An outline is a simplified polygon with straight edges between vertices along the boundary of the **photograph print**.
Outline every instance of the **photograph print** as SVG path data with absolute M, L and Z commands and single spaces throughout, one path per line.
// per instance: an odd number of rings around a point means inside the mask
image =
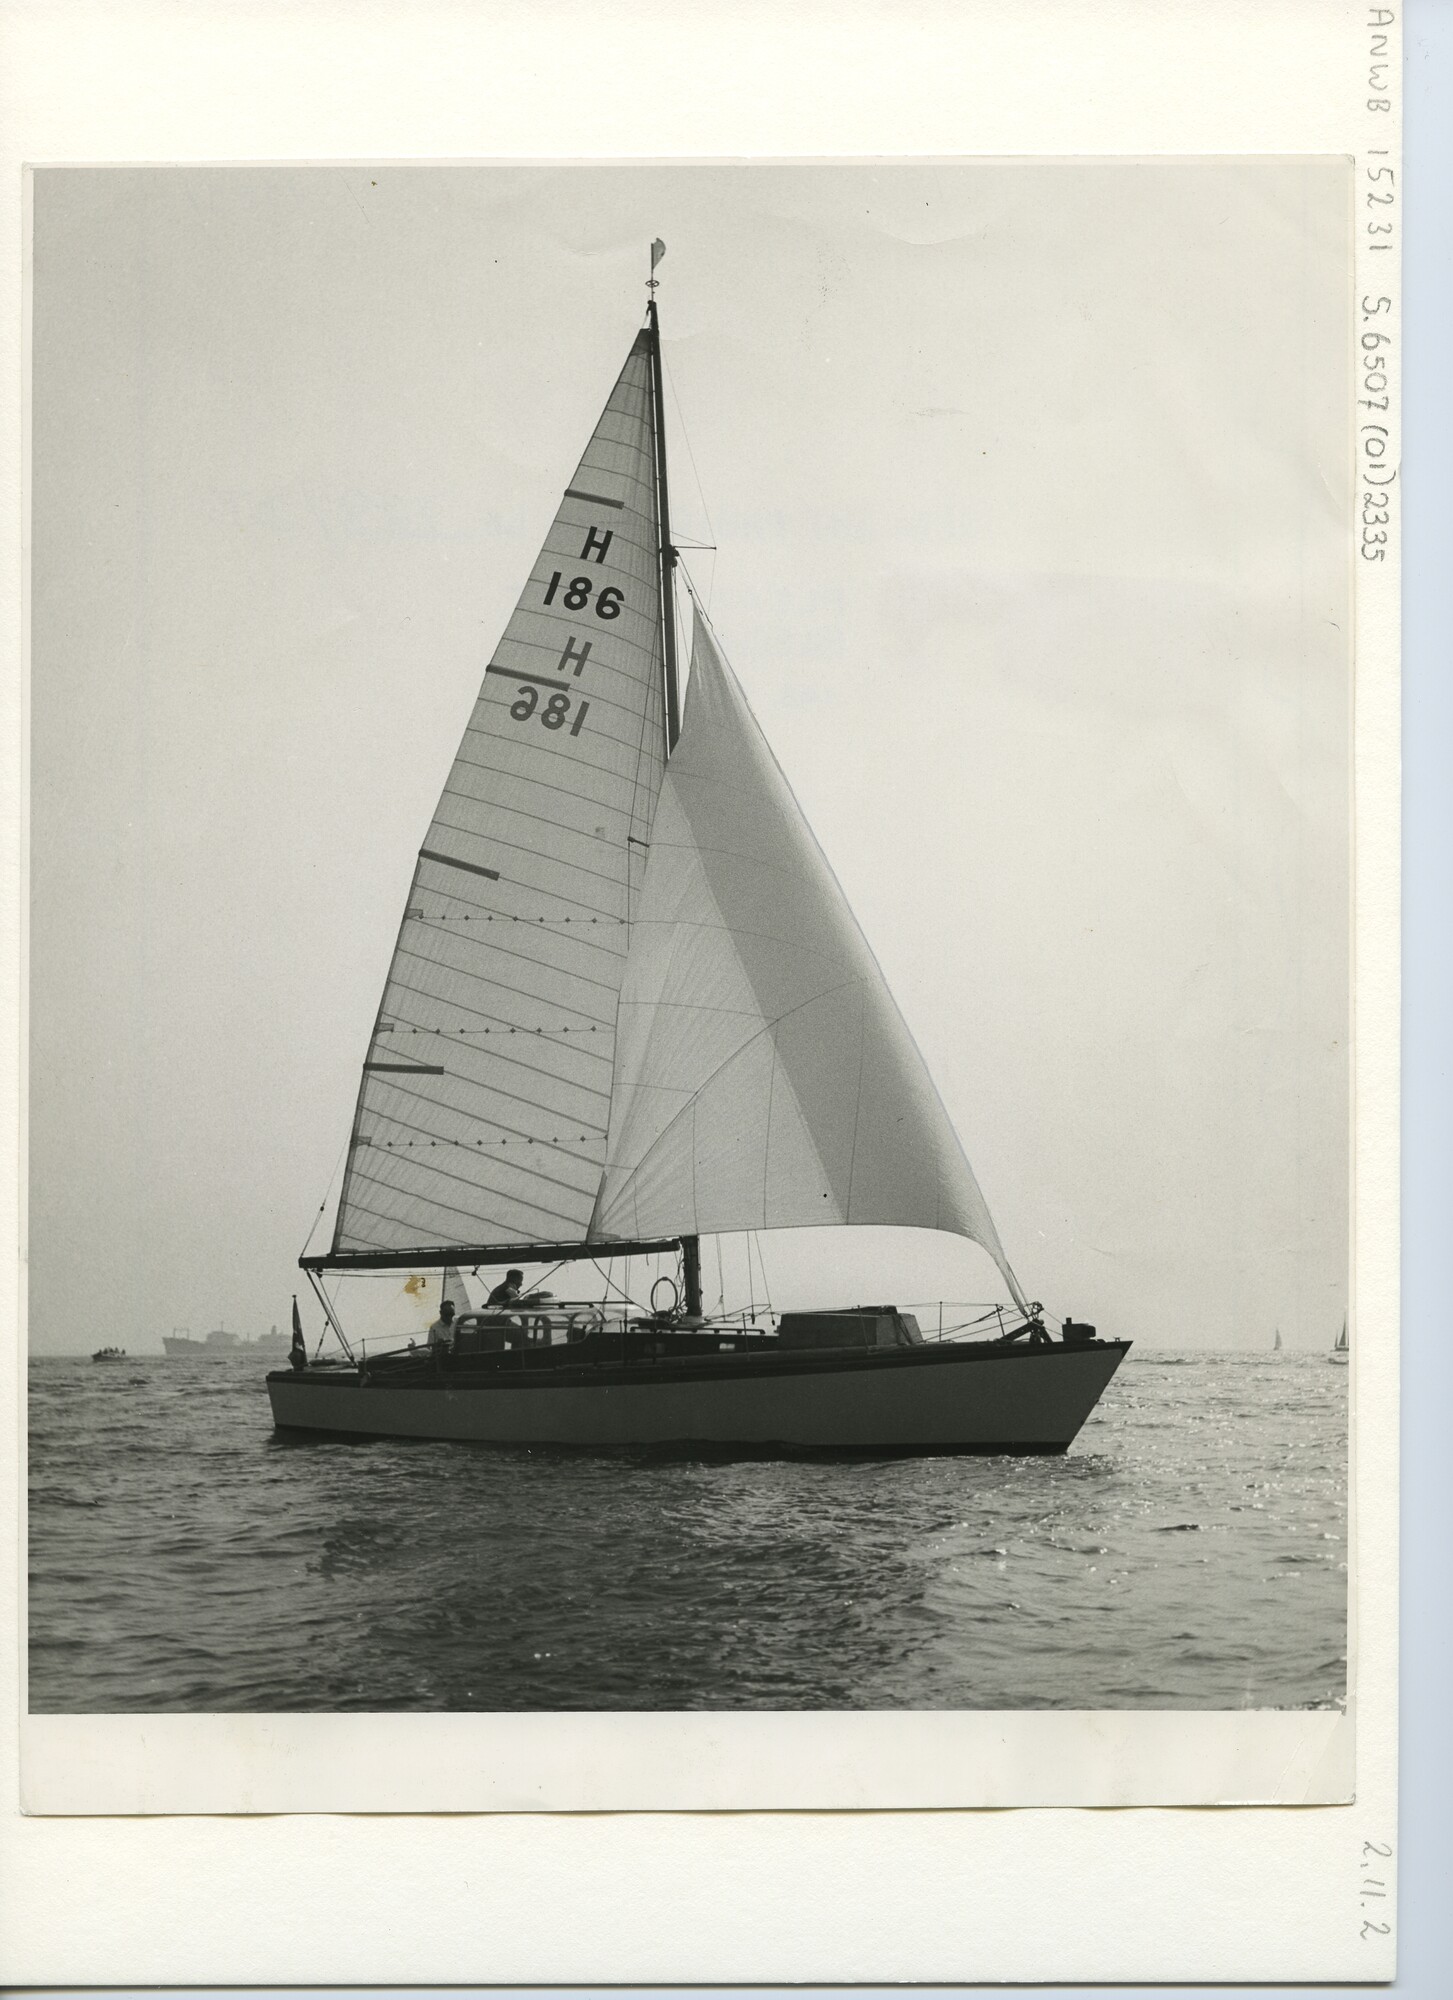
M 838 164 L 43 168 L 32 179 L 27 1693 L 31 1712 L 1343 1709 L 1348 1691 L 1351 607 L 1348 161 L 1295 158 Z

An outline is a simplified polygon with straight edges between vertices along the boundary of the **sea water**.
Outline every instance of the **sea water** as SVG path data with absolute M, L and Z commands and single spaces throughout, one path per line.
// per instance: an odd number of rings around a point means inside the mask
M 1067 1457 L 750 1462 L 584 1456 L 456 1444 L 290 1440 L 273 1432 L 262 1373 L 255 1362 L 35 1360 L 29 1372 L 29 1705 L 33 1711 L 442 1710 L 774 1708 L 1331 1707 L 1346 1695 L 1348 1371 L 1317 1355 L 1135 1353 L 1123 1365 Z

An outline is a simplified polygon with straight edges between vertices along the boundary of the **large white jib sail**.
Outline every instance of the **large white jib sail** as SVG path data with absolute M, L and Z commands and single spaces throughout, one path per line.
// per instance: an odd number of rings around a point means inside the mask
M 676 709 L 654 312 L 618 379 L 490 666 L 420 855 L 364 1069 L 330 1255 L 310 1263 L 465 1262 L 503 1248 L 557 1255 L 688 1242 L 701 1233 L 838 1224 L 891 1224 L 964 1234 L 993 1256 L 1019 1305 L 1026 1305 L 966 1156 L 867 943 L 699 609 L 685 721 L 667 762 Z
M 867 942 L 736 680 L 698 608 L 684 723 L 661 786 L 647 873 L 622 985 L 608 1157 L 592 1229 L 606 1239 L 831 1224 L 893 1224 L 960 1233 L 978 1242 L 996 1260 L 1019 1304 L 1025 1303 L 963 1149 Z

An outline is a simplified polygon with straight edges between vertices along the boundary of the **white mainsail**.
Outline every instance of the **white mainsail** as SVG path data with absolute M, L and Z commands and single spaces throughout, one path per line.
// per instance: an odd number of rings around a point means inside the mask
M 333 1252 L 394 1252 L 431 1246 L 542 1243 L 584 1238 L 601 1180 L 615 1060 L 616 1006 L 664 758 L 661 580 L 654 465 L 655 422 L 649 336 L 640 334 L 575 473 L 486 676 L 419 859 L 364 1070 L 339 1203 Z
M 892 1224 L 961 1233 L 989 1251 L 1021 1306 L 1025 1303 L 963 1149 L 845 898 L 698 607 L 684 725 L 663 780 L 622 989 L 609 1149 L 590 1234 L 607 1240 L 823 1224 Z

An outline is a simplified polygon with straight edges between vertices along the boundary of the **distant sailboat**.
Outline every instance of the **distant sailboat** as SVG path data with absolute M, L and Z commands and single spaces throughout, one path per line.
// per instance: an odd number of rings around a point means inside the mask
M 1283 1344 L 1279 1329 L 1275 1329 L 1274 1333 L 1273 1352 L 1282 1352 Z
M 1017 1281 L 964 1151 L 876 962 L 698 603 L 684 720 L 680 715 L 658 325 L 654 298 L 493 658 L 419 856 L 363 1071 L 330 1250 L 300 1260 L 352 1365 L 318 1362 L 268 1376 L 275 1424 L 286 1429 L 583 1445 L 696 1444 L 763 1449 L 1063 1452 L 1092 1410 L 1129 1347 L 1067 1320 L 1056 1343 Z M 1000 1338 L 973 1344 L 925 1340 L 912 1316 L 889 1306 L 708 1318 L 701 1303 L 700 1234 L 825 1225 L 918 1227 L 970 1237 L 996 1262 L 1015 1304 L 988 1321 Z M 451 1345 L 389 1355 L 355 1355 L 321 1274 L 513 1265 L 494 1310 L 459 1310 Z M 561 1302 L 523 1287 L 525 1267 L 679 1254 L 677 1276 L 657 1279 L 649 1306 Z
M 1328 1358 L 1333 1364 L 1348 1365 L 1350 1354 L 1347 1317 L 1344 1315 L 1342 1327 Z

